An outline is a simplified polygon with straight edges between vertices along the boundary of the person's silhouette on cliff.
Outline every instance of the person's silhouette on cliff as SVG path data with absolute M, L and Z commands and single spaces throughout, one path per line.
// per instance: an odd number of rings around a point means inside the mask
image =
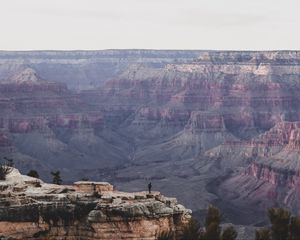
M 150 195 L 151 194 L 151 190 L 152 186 L 151 181 L 148 185 L 148 190 Z

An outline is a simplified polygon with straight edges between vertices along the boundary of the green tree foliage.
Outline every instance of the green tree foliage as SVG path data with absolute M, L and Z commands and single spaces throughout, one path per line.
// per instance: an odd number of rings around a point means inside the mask
M 268 212 L 269 218 L 272 225 L 271 229 L 272 233 L 272 240 L 286 240 L 288 239 L 289 229 L 290 218 L 291 216 L 290 212 L 284 209 L 280 208 L 270 208 Z
M 1 163 L 0 168 L 0 180 L 5 180 L 7 175 L 12 171 L 11 167 L 10 167 L 5 164 L 2 165 Z
M 270 223 L 271 221 L 271 228 L 269 229 L 266 228 L 262 229 L 256 231 L 256 240 L 300 240 L 300 218 L 295 216 L 291 216 L 291 214 L 289 211 L 282 208 L 271 208 L 268 212 Z
M 208 228 L 211 223 L 216 223 L 218 226 L 221 222 L 222 216 L 219 209 L 213 206 L 209 206 L 207 214 L 205 221 L 205 227 Z
M 35 170 L 31 170 L 27 173 L 27 177 L 28 176 L 36 178 L 39 178 L 39 175 L 37 171 Z
M 200 230 L 200 225 L 195 219 L 191 219 L 190 221 L 184 229 L 183 234 L 183 236 L 182 240 L 235 240 L 237 237 L 237 233 L 233 226 L 227 227 L 222 233 L 220 225 L 222 219 L 222 215 L 219 209 L 213 206 L 209 206 L 205 220 L 205 229 Z
M 298 217 L 291 217 L 291 219 L 289 229 L 290 237 L 289 235 L 289 240 L 300 240 L 300 218 Z
M 211 222 L 206 228 L 205 234 L 204 235 L 204 239 L 207 240 L 220 240 L 221 228 L 217 222 Z
M 198 221 L 192 218 L 183 230 L 183 233 L 182 240 L 199 240 L 200 238 L 200 225 Z
M 160 233 L 157 239 L 158 240 L 174 240 L 174 233 L 172 232 L 164 231 Z
M 220 225 L 222 217 L 222 216 L 219 209 L 213 206 L 209 206 L 207 214 L 205 221 L 205 231 L 204 236 L 203 236 L 205 240 L 218 240 L 220 239 L 221 229 Z
M 52 177 L 53 175 L 53 181 L 52 179 L 53 184 L 61 185 L 62 181 L 60 174 L 60 171 L 55 171 L 57 172 L 51 172 Z
M 5 157 L 3 158 L 5 161 L 5 163 L 4 164 L 0 164 L 0 180 L 5 180 L 7 175 L 13 170 L 12 168 L 14 165 L 13 159 L 12 159 Z
M 237 233 L 237 232 L 233 226 L 228 226 L 230 227 L 225 228 L 222 234 L 221 239 L 222 240 L 234 240 L 236 239 L 238 234 Z
M 257 230 L 256 233 L 255 240 L 271 240 L 271 231 L 269 229 L 263 228 L 264 229 Z

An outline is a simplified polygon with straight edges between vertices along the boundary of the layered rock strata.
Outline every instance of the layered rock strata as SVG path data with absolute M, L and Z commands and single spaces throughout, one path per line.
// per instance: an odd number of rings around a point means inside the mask
M 252 170 L 262 165 L 266 170 L 257 175 L 269 180 L 264 183 L 281 191 L 285 177 L 278 176 L 288 170 L 290 176 L 299 166 L 299 132 L 300 110 L 299 106 L 300 72 L 300 58 L 299 51 L 242 52 L 238 51 L 191 51 L 110 50 L 91 52 L 0 52 L 0 67 L 0 156 L 13 158 L 17 166 L 23 170 L 38 169 L 46 180 L 51 170 L 60 170 L 64 180 L 71 182 L 87 175 L 94 179 L 102 179 L 113 183 L 121 189 L 130 191 L 140 189 L 148 179 L 154 180 L 157 188 L 177 197 L 191 208 L 202 211 L 212 201 L 224 199 L 231 192 L 235 192 L 235 196 L 242 196 L 239 202 L 247 205 L 251 195 L 254 199 L 264 199 L 259 197 L 261 193 L 267 193 Z M 220 179 L 236 182 L 223 188 L 225 193 L 218 194 L 215 185 Z M 284 203 L 283 198 L 273 198 L 272 202 Z M 223 212 L 230 214 L 227 203 Z M 236 199 L 229 196 L 229 201 Z M 230 221 L 236 220 L 234 215 Z
M 158 192 L 154 192 L 150 194 L 143 192 L 130 193 L 114 191 L 113 186 L 108 183 L 102 182 L 77 182 L 73 185 L 66 185 L 62 186 L 45 183 L 38 179 L 21 175 L 17 169 L 13 169 L 9 174 L 5 181 L 0 181 L 1 194 L 0 203 L 0 236 L 4 239 L 63 239 L 67 240 L 84 239 L 88 240 L 99 239 L 115 240 L 120 239 L 126 239 L 147 240 L 156 239 L 161 232 L 166 231 L 171 231 L 175 233 L 175 239 L 179 239 L 181 235 L 182 229 L 190 218 L 191 211 L 178 204 L 176 199 L 164 197 Z

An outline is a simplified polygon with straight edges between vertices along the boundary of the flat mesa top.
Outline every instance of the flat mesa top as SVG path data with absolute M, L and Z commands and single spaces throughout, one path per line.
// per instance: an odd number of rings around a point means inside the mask
M 106 182 L 102 182 L 86 181 L 78 181 L 73 183 L 75 184 L 73 185 L 100 185 L 102 186 L 111 185 L 110 183 Z

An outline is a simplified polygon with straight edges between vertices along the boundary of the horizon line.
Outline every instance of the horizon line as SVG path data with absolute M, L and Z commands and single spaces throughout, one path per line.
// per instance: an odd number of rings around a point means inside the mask
M 266 49 L 268 50 L 260 49 L 208 49 L 197 49 L 171 48 L 173 49 L 165 48 L 108 48 L 106 49 L 10 49 L 8 50 L 0 49 L 0 52 L 86 52 L 107 51 L 198 51 L 209 52 L 207 51 L 214 52 L 294 52 L 299 52 L 300 50 L 300 49 Z

